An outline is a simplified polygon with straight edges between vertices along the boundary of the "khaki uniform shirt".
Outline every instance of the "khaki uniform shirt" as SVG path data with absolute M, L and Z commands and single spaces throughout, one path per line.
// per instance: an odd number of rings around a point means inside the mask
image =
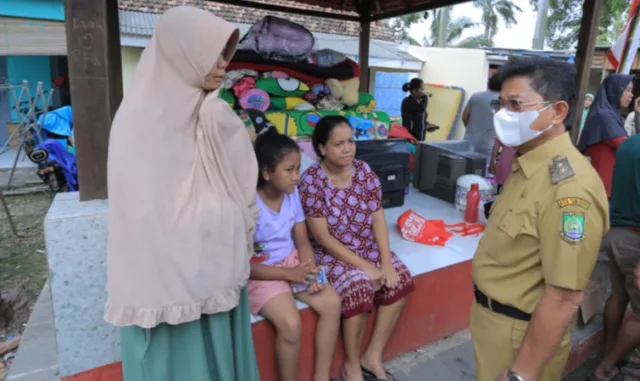
M 473 262 L 473 279 L 479 289 L 493 300 L 532 313 L 541 297 L 546 284 L 572 290 L 585 290 L 595 264 L 603 236 L 609 229 L 609 209 L 607 196 L 602 181 L 588 160 L 573 145 L 567 132 L 538 147 L 514 159 L 511 172 L 491 212 L 484 235 L 479 244 Z

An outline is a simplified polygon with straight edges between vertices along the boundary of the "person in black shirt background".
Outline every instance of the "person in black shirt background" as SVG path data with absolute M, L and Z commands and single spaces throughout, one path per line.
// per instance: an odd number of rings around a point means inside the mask
M 427 112 L 428 98 L 432 95 L 424 93 L 424 83 L 422 79 L 418 78 L 414 78 L 409 82 L 404 84 L 402 88 L 403 92 L 409 92 L 409 95 L 402 101 L 401 109 L 402 125 L 419 141 L 424 141 L 426 132 L 431 132 L 437 130 L 438 126 L 430 125 L 427 121 Z

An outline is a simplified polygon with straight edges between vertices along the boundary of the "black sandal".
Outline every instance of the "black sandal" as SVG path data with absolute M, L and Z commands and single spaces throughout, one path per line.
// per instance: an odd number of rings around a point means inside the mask
M 396 381 L 396 379 L 393 375 L 393 374 L 386 370 L 385 371 L 387 378 L 387 380 L 377 378 L 377 376 L 370 370 L 361 365 L 361 370 L 363 374 L 365 381 Z
M 588 376 L 588 380 L 591 381 L 624 381 L 626 376 L 622 371 L 620 368 L 617 368 L 618 372 L 617 374 L 608 380 L 599 378 L 595 375 L 595 371 Z

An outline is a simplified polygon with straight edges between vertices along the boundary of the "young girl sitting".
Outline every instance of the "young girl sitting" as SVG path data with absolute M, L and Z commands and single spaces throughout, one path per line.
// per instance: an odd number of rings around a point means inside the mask
M 301 320 L 294 298 L 306 303 L 319 315 L 315 340 L 315 362 L 314 381 L 328 381 L 340 323 L 341 303 L 340 298 L 334 289 L 324 282 L 323 271 L 315 263 L 297 186 L 300 176 L 301 155 L 299 147 L 291 138 L 270 131 L 258 137 L 255 143 L 255 150 L 259 166 L 258 192 L 257 203 L 260 209 L 254 239 L 255 256 L 251 259 L 251 271 L 248 286 L 251 313 L 261 315 L 276 327 L 276 356 L 280 381 L 296 381 L 300 350 Z

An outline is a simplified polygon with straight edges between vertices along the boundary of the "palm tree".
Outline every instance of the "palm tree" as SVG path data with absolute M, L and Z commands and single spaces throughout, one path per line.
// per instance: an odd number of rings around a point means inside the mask
M 462 36 L 464 32 L 478 25 L 467 17 L 460 17 L 448 18 L 447 9 L 441 8 L 432 12 L 432 23 L 430 29 L 431 38 L 424 37 L 424 46 L 441 47 L 474 48 L 491 46 L 490 42 L 482 36 L 473 36 L 462 39 Z M 443 41 L 439 38 L 441 33 L 441 22 L 444 18 L 446 25 L 443 31 Z
M 507 27 L 517 24 L 516 13 L 522 11 L 522 9 L 510 0 L 474 0 L 474 6 L 482 10 L 482 21 L 485 27 L 483 38 L 492 43 L 498 29 L 498 22 L 501 18 Z

